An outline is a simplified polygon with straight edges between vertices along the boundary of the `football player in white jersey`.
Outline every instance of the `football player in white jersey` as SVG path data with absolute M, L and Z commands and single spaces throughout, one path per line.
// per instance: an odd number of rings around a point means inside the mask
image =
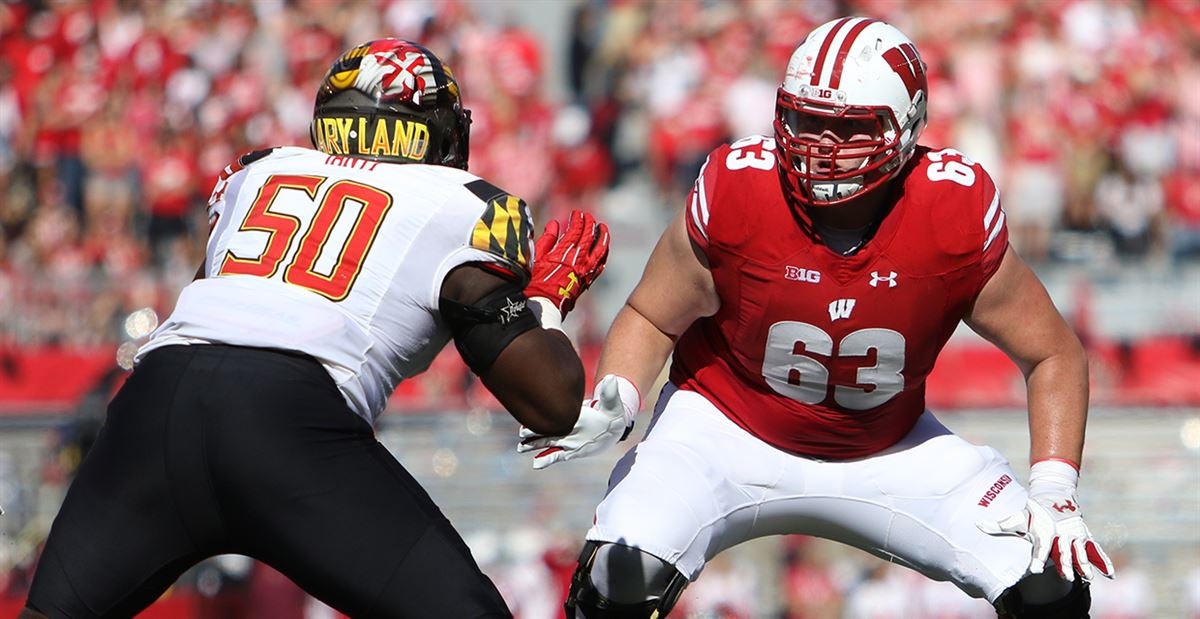
M 584 380 L 581 363 L 560 322 L 603 269 L 608 250 L 608 229 L 588 215 L 574 213 L 564 227 L 552 221 L 533 247 L 531 218 L 524 201 L 467 172 L 469 123 L 453 73 L 431 51 L 411 42 L 386 38 L 357 46 L 336 59 L 317 95 L 311 134 L 315 150 L 290 146 L 251 153 L 224 170 L 209 200 L 211 232 L 199 277 L 181 292 L 174 311 L 138 354 L 136 368 L 110 405 L 106 422 L 53 523 L 22 617 L 129 617 L 150 604 L 193 563 L 221 552 L 247 554 L 272 565 L 320 600 L 353 617 L 508 617 L 510 613 L 491 581 L 480 571 L 463 541 L 418 483 L 374 437 L 372 424 L 398 383 L 423 371 L 450 339 L 483 383 L 523 426 L 551 435 L 567 433 L 577 419 Z

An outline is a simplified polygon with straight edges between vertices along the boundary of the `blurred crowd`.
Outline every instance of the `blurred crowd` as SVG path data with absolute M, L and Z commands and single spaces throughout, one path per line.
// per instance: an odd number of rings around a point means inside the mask
M 1001 187 L 1016 247 L 1033 263 L 1176 264 L 1200 258 L 1200 3 L 1193 0 L 581 0 L 569 4 L 561 48 L 510 10 L 513 2 L 442 0 L 0 0 L 0 361 L 7 346 L 112 344 L 127 313 L 148 305 L 164 316 L 201 261 L 207 229 L 203 208 L 218 172 L 242 152 L 274 145 L 306 145 L 314 93 L 333 57 L 353 44 L 384 36 L 416 39 L 453 67 L 473 116 L 470 170 L 526 199 L 539 222 L 577 208 L 604 211 L 606 196 L 632 183 L 648 183 L 655 199 L 639 208 L 666 212 L 678 208 L 707 152 L 721 142 L 771 130 L 775 92 L 790 53 L 811 27 L 842 14 L 866 14 L 889 21 L 914 38 L 928 66 L 932 102 L 924 144 L 955 147 L 984 164 Z M 781 575 L 786 617 L 893 617 L 916 590 L 945 618 L 987 616 L 987 608 L 905 571 L 860 561 L 848 568 L 815 545 L 789 544 Z M 765 611 L 746 605 L 763 576 L 717 562 L 684 598 L 698 617 L 754 617 Z M 498 559 L 497 581 L 513 600 L 553 606 L 574 557 L 550 548 L 523 563 Z M 1127 608 L 1147 595 L 1135 571 L 1125 571 L 1099 617 L 1153 617 L 1151 606 Z M 1187 592 L 1200 618 L 1200 572 L 1194 573 Z M 608 325 L 590 324 L 584 339 L 601 336 Z M 13 574 L 0 574 L 0 584 L 21 590 Z
M 540 221 L 574 208 L 597 209 L 603 195 L 633 178 L 649 178 L 659 199 L 646 209 L 676 209 L 708 150 L 725 140 L 770 130 L 774 93 L 790 52 L 809 28 L 839 14 L 867 14 L 889 20 L 914 37 L 929 67 L 931 104 L 925 143 L 958 148 L 985 165 L 1002 186 L 1017 248 L 1031 261 L 1176 261 L 1200 255 L 1200 97 L 1200 21 L 1200 5 L 1190 0 L 979 0 L 956 2 L 877 0 L 791 2 L 782 0 L 580 1 L 570 7 L 564 49 L 546 49 L 545 37 L 512 17 L 511 3 L 422 0 L 331 1 L 327 0 L 6 0 L 0 11 L 0 342 L 99 344 L 116 339 L 116 322 L 134 307 L 166 309 L 200 262 L 206 230 L 202 209 L 218 171 L 242 152 L 271 145 L 306 144 L 312 97 L 332 58 L 349 45 L 387 35 L 422 41 L 454 67 L 473 115 L 471 170 L 527 199 Z

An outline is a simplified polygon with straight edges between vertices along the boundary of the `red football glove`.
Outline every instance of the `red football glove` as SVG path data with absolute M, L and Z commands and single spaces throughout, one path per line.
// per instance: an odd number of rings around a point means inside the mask
M 556 219 L 548 222 L 541 236 L 536 240 L 531 279 L 525 290 L 526 297 L 543 297 L 549 299 L 560 311 L 563 317 L 572 310 L 578 297 L 589 287 L 604 270 L 609 248 L 609 235 L 607 225 L 598 222 L 591 214 L 576 210 L 572 212 L 564 230 Z

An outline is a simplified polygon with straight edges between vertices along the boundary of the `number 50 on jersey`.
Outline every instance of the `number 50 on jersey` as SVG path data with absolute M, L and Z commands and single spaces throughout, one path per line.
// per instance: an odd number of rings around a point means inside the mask
M 393 197 L 381 189 L 351 180 L 339 180 L 325 187 L 328 178 L 323 176 L 278 174 L 270 176 L 261 187 L 238 231 L 238 235 L 247 232 L 266 234 L 263 249 L 256 254 L 229 248 L 218 271 L 222 275 L 247 275 L 272 278 L 283 268 L 283 281 L 312 291 L 336 302 L 345 299 L 360 271 L 366 255 L 370 250 L 383 219 L 393 204 Z M 297 234 L 303 234 L 290 263 L 282 264 Z

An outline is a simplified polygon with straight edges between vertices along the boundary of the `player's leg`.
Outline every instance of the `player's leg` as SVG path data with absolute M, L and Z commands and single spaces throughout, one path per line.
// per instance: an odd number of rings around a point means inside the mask
M 755 526 L 754 536 L 785 532 L 815 535 L 854 545 L 888 560 L 914 569 L 933 579 L 951 581 L 972 597 L 981 597 L 1009 611 L 1017 619 L 1086 617 L 1089 598 L 1086 586 L 1072 586 L 1056 576 L 1030 577 L 1027 572 L 1032 549 L 1029 543 L 1019 537 L 993 537 L 980 532 L 975 523 L 1015 513 L 1023 507 L 1027 496 L 1008 462 L 994 449 L 972 445 L 949 431 L 927 412 L 904 440 L 880 454 L 848 462 L 819 462 L 795 457 L 787 478 L 804 480 L 802 488 L 781 487 Z
M 423 489 L 375 438 L 371 427 L 351 411 L 326 372 L 311 359 L 265 351 L 230 349 L 224 371 L 254 378 L 243 387 L 222 392 L 228 410 L 240 409 L 249 413 L 225 415 L 212 425 L 221 431 L 209 434 L 210 458 L 214 479 L 239 550 L 268 562 L 312 594 L 353 617 L 506 617 L 510 615 L 496 588 L 480 570 L 462 540 Z
M 1089 584 L 1079 579 L 1070 584 L 1051 572 L 1040 574 L 1029 574 L 1015 585 L 1008 588 L 995 603 L 999 616 L 1010 619 L 1088 619 L 1091 601 Z
M 733 424 L 698 394 L 683 392 L 673 396 L 646 440 L 619 463 L 588 539 L 634 549 L 659 558 L 694 580 L 707 560 L 725 548 L 754 537 L 789 533 L 819 536 L 853 545 L 937 579 L 952 581 L 970 595 L 996 603 L 1009 589 L 1022 592 L 1017 619 L 1032 619 L 1044 616 L 1079 617 L 1086 615 L 1087 591 L 1053 579 L 1025 578 L 1031 547 L 1020 538 L 987 536 L 974 523 L 1000 513 L 1018 512 L 1026 497 L 1008 463 L 993 449 L 971 445 L 947 430 L 931 415 L 924 416 L 906 438 L 882 454 L 854 461 L 826 462 L 790 455 L 766 445 Z M 664 593 L 662 572 L 639 568 L 631 559 L 622 566 L 642 578 L 604 576 L 593 561 L 580 567 L 591 581 L 576 576 L 576 590 L 589 585 L 603 595 L 606 584 L 612 592 L 624 593 L 610 581 L 641 583 L 648 595 Z M 1016 608 L 1017 600 L 1011 592 L 1007 609 Z M 622 616 L 615 614 L 580 614 L 587 617 Z
M 170 444 L 170 422 L 175 416 L 191 414 L 195 395 L 187 384 L 188 350 L 169 348 L 150 354 L 130 377 L 109 406 L 105 425 L 83 462 L 50 531 L 35 572 L 27 603 L 29 609 L 52 619 L 133 615 L 155 600 L 187 568 L 206 554 L 205 540 L 198 538 L 181 516 L 167 477 L 175 454 Z
M 960 471 L 962 482 L 954 487 L 952 475 L 924 499 L 918 493 L 930 487 L 909 481 L 918 496 L 907 495 L 902 478 L 888 478 L 889 497 L 911 524 L 946 539 L 945 554 L 916 554 L 924 560 L 917 568 L 939 579 L 949 580 L 973 595 L 980 593 L 1001 612 L 1014 619 L 1087 619 L 1091 599 L 1088 585 L 1078 580 L 1073 583 L 1060 578 L 1053 569 L 1037 575 L 1027 572 L 1032 550 L 1030 542 L 1017 537 L 997 537 L 985 534 L 975 525 L 980 521 L 997 519 L 1023 509 L 1028 495 L 1006 459 L 993 448 L 973 445 L 954 435 L 927 412 L 902 444 L 909 446 L 892 454 L 897 462 L 878 461 L 875 465 L 895 470 L 911 466 L 922 475 L 933 475 L 933 471 L 948 467 Z M 901 556 L 912 556 L 913 548 L 900 541 L 892 544 L 892 551 Z
M 671 611 L 689 580 L 669 563 L 639 548 L 626 545 L 623 541 L 609 543 L 586 541 L 579 559 L 565 604 L 566 616 L 592 619 L 614 617 L 634 619 L 645 617 L 665 617 Z
M 707 560 L 723 549 L 748 539 L 756 507 L 764 496 L 764 489 L 778 483 L 779 467 L 769 459 L 744 451 L 764 444 L 735 426 L 700 395 L 666 386 L 646 438 L 622 458 L 614 470 L 605 499 L 597 508 L 595 524 L 589 532 L 566 605 L 568 616 L 592 618 L 607 617 L 665 617 L 688 582 L 697 578 Z

